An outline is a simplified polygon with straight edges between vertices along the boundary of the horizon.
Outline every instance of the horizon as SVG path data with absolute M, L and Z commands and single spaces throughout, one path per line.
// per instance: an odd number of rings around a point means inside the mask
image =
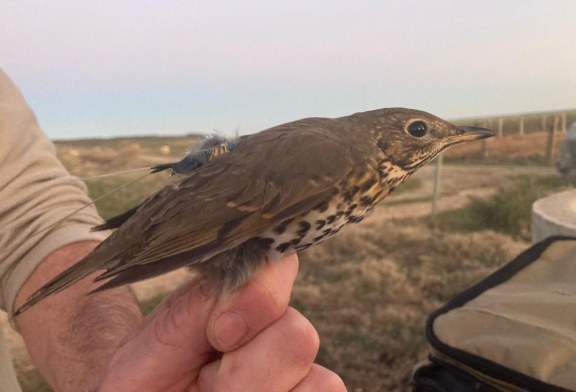
M 92 136 L 80 137 L 71 139 L 67 138 L 53 138 L 52 140 L 56 142 L 77 141 L 104 140 L 147 138 L 173 138 L 196 137 L 200 137 L 207 136 L 214 133 L 219 134 L 218 132 L 212 131 L 205 131 L 207 132 L 189 133 L 160 133 L 156 134 L 152 133 L 146 134 L 134 134 L 126 135 L 120 134 L 114 135 Z M 489 120 L 494 120 L 500 118 L 504 119 L 524 116 L 526 117 L 570 113 L 576 114 L 576 108 L 571 108 L 567 109 L 551 110 L 530 111 L 532 112 L 517 113 L 497 114 L 478 117 L 466 117 L 453 119 L 448 117 L 446 120 L 453 123 Z M 263 130 L 259 130 L 254 132 L 255 133 Z M 246 133 L 241 135 L 248 135 Z

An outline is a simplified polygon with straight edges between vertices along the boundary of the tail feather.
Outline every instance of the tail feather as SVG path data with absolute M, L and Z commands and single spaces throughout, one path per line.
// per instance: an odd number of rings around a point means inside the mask
M 91 261 L 90 255 L 62 272 L 47 283 L 28 298 L 25 303 L 18 308 L 14 313 L 15 317 L 20 314 L 46 297 L 61 291 L 97 270 Z
M 111 279 L 93 290 L 89 294 L 95 293 L 118 287 L 154 277 L 171 271 L 180 268 L 185 265 L 190 263 L 190 259 L 184 259 L 177 257 L 172 258 L 168 258 L 159 262 L 152 263 L 140 266 L 136 266 L 128 268 L 118 273 L 106 274 L 106 276 L 99 276 L 94 280 L 97 282 L 111 277 Z

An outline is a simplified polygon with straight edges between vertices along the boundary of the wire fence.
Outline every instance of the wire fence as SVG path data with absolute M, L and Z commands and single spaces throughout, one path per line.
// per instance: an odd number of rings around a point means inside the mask
M 502 137 L 508 135 L 524 135 L 539 132 L 549 132 L 553 130 L 556 132 L 565 132 L 570 124 L 576 121 L 576 109 L 562 111 L 533 113 L 497 116 L 483 117 L 469 119 L 455 120 L 453 122 L 463 125 L 467 125 L 480 126 L 491 129 L 497 132 L 498 137 Z

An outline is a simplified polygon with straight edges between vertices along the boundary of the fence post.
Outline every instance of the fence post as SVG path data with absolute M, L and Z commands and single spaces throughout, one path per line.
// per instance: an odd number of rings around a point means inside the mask
M 520 117 L 519 124 L 519 135 L 522 136 L 524 135 L 525 131 L 525 126 L 524 117 Z
M 554 142 L 555 134 L 556 129 L 558 125 L 558 117 L 556 117 L 553 124 L 552 124 L 549 128 L 546 147 L 546 160 L 548 163 L 552 163 L 553 159 Z
M 562 123 L 561 124 L 561 131 L 564 133 L 568 132 L 567 131 L 567 122 L 566 117 L 567 117 L 566 113 L 562 113 L 561 118 Z
M 500 117 L 498 119 L 498 138 L 502 138 L 503 136 L 503 119 L 504 118 Z
M 487 139 L 482 139 L 480 145 L 480 154 L 482 159 L 486 158 L 487 156 Z M 490 122 L 488 121 L 484 121 L 482 125 L 483 129 L 484 128 L 490 129 Z

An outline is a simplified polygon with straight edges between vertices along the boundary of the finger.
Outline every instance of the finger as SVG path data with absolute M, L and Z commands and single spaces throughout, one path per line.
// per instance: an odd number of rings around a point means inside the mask
M 207 321 L 215 302 L 214 298 L 205 293 L 213 292 L 206 282 L 193 280 L 175 291 L 151 314 L 145 318 L 141 329 L 132 335 L 119 349 L 110 363 L 101 391 L 118 390 L 116 385 L 122 385 L 124 391 L 157 390 L 168 390 L 177 379 L 181 385 L 191 385 L 198 375 L 201 366 L 213 359 L 214 351 L 206 336 Z
M 301 382 L 309 372 L 319 347 L 319 341 L 318 336 L 314 328 L 306 318 L 292 308 L 288 308 L 281 318 L 263 331 L 252 340 L 236 350 L 225 354 L 219 361 L 213 362 L 202 369 L 198 382 L 199 389 L 203 391 L 289 391 Z
M 290 392 L 346 392 L 347 390 L 342 379 L 335 373 L 326 368 L 316 364 L 313 365 L 306 377 Z
M 240 340 L 247 341 L 259 331 L 279 318 L 287 306 L 291 288 L 297 272 L 297 258 L 293 257 L 266 266 L 237 294 L 228 298 L 224 298 L 215 306 L 217 289 L 208 282 L 196 279 L 189 282 L 176 290 L 147 317 L 139 330 L 134 332 L 113 358 L 107 378 L 109 385 L 118 385 L 125 381 L 138 380 L 138 385 L 151 389 L 163 390 L 162 380 L 173 380 L 178 379 L 185 383 L 193 381 L 198 375 L 197 370 L 207 362 L 213 359 L 215 346 L 218 350 L 225 347 L 210 344 L 219 338 L 225 342 L 244 328 L 246 332 L 240 336 Z M 234 315 L 225 320 L 230 313 L 240 316 L 240 323 L 234 323 Z M 242 319 L 247 320 L 243 327 Z M 218 320 L 218 315 L 224 317 Z
M 208 324 L 208 338 L 214 347 L 220 351 L 225 352 L 235 349 L 251 339 L 261 331 L 279 319 L 287 308 L 290 298 L 292 287 L 298 271 L 298 261 L 297 256 L 293 255 L 278 261 L 268 262 L 254 277 L 251 281 L 236 294 L 223 298 L 216 304 Z

